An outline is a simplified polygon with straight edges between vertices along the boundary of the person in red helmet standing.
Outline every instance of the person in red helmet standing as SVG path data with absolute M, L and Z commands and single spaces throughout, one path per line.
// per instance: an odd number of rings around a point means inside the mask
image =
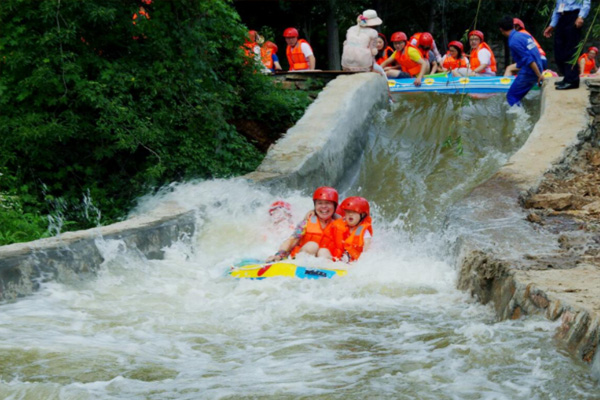
M 403 41 L 404 45 L 401 46 L 402 50 L 396 50 L 391 58 L 387 60 L 381 65 L 384 69 L 394 60 L 399 64 L 403 72 L 414 78 L 414 86 L 421 86 L 422 77 L 430 71 L 429 52 L 433 43 L 433 38 L 429 33 L 425 32 L 420 35 L 418 42 L 418 46 L 413 45 L 410 41 Z M 395 69 L 386 69 L 387 76 L 392 78 L 405 77 Z M 402 39 L 406 38 L 406 35 L 399 31 L 402 35 Z
M 286 53 L 289 65 L 290 66 L 289 71 L 305 71 L 314 70 L 316 66 L 316 60 L 311 47 L 307 41 L 303 39 L 299 39 L 299 34 L 296 28 L 290 27 L 285 30 L 283 35 L 286 41 L 287 45 Z
M 330 224 L 325 230 L 320 245 L 318 256 L 335 260 L 341 260 L 345 262 L 349 262 L 358 260 L 361 254 L 369 248 L 372 236 L 372 221 L 370 215 L 370 207 L 368 201 L 361 197 L 348 197 L 341 203 L 340 207 L 343 211 L 344 215 L 344 219 L 339 219 Z
M 338 193 L 333 187 L 318 187 L 313 194 L 314 214 L 310 213 L 304 220 L 297 225 L 291 237 L 287 239 L 280 245 L 279 249 L 274 255 L 267 258 L 267 262 L 279 261 L 289 256 L 295 257 L 300 251 L 317 256 L 319 249 L 319 244 L 322 238 L 324 231 L 333 220 L 338 203 L 339 197 Z
M 441 70 L 445 72 L 456 70 L 461 70 L 464 74 L 468 68 L 468 60 L 464 53 L 464 47 L 462 43 L 458 41 L 451 41 L 448 45 L 448 50 L 446 54 L 442 59 L 441 64 Z
M 497 67 L 496 60 L 493 52 L 487 43 L 484 42 L 484 34 L 478 30 L 474 30 L 468 33 L 469 42 L 471 49 L 469 60 L 470 67 L 466 74 L 461 73 L 457 71 L 453 71 L 453 75 L 458 76 L 464 75 L 475 76 L 496 76 Z
M 585 75 L 594 74 L 598 69 L 597 65 L 595 60 L 598 53 L 598 48 L 593 46 L 589 48 L 587 53 L 582 54 L 578 61 L 579 66 L 580 74 Z

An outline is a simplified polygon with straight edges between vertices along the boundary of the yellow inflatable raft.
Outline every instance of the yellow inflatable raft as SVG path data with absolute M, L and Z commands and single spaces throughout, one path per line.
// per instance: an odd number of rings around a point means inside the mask
M 343 276 L 347 274 L 347 270 L 343 269 L 331 269 L 312 267 L 299 266 L 288 260 L 279 262 L 269 263 L 261 263 L 257 260 L 245 260 L 230 267 L 228 274 L 233 277 L 241 279 L 243 278 L 250 279 L 263 279 L 273 277 L 293 277 L 303 279 L 310 279 L 331 278 L 334 276 Z

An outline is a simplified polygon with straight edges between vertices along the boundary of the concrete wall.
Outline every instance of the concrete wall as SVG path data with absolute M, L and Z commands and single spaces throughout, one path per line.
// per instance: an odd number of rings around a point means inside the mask
M 557 237 L 538 229 L 526 220 L 526 213 L 521 207 L 521 200 L 537 189 L 545 173 L 567 166 L 582 143 L 592 133 L 588 111 L 590 95 L 584 84 L 579 90 L 556 91 L 552 82 L 547 82 L 542 93 L 542 113 L 526 143 L 492 178 L 478 187 L 454 209 L 449 217 L 448 230 L 456 232 L 455 254 L 459 270 L 458 288 L 469 292 L 483 303 L 492 302 L 499 319 L 515 319 L 527 314 L 541 314 L 552 320 L 561 319 L 561 324 L 555 335 L 575 357 L 589 363 L 593 362 L 600 338 L 600 309 L 596 309 L 591 301 L 577 294 L 580 289 L 566 290 L 570 287 L 579 288 L 594 281 L 598 282 L 596 292 L 600 287 L 600 275 L 595 266 L 581 264 L 547 268 L 534 262 L 538 256 L 556 253 Z
M 387 98 L 387 82 L 375 73 L 340 76 L 328 84 L 298 123 L 271 149 L 257 171 L 245 176 L 249 179 L 272 186 L 299 188 L 304 186 L 313 187 L 319 184 L 335 184 L 341 177 L 346 166 L 358 159 L 362 151 L 362 145 L 366 140 L 366 126 L 376 112 L 385 106 Z M 136 249 L 148 259 L 162 259 L 163 249 L 178 240 L 185 240 L 194 234 L 196 218 L 201 217 L 172 204 L 164 204 L 151 213 L 108 226 L 82 231 L 64 233 L 56 237 L 0 247 L 0 301 L 14 299 L 28 294 L 37 289 L 42 281 L 70 278 L 84 279 L 94 273 L 104 260 L 96 244 L 98 238 L 123 240 L 129 249 Z
M 339 182 L 346 170 L 359 159 L 367 139 L 366 131 L 376 112 L 385 106 L 387 99 L 387 81 L 374 73 L 357 74 L 340 76 L 328 84 L 307 110 L 303 118 L 282 137 L 270 151 L 255 172 L 245 175 L 249 179 L 275 188 L 312 188 L 324 185 L 332 186 Z

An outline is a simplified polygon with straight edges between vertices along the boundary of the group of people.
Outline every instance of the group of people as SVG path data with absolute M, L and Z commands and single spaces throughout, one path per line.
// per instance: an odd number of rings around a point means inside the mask
M 241 48 L 247 56 L 263 67 L 264 72 L 271 73 L 282 69 L 279 59 L 277 55 L 278 47 L 273 41 L 265 41 L 263 37 L 255 30 L 250 30 L 244 43 Z M 311 46 L 306 40 L 299 38 L 299 34 L 296 28 L 290 27 L 285 29 L 283 35 L 287 43 L 286 54 L 288 62 L 290 67 L 289 71 L 305 71 L 314 70 L 316 66 L 316 60 Z
M 368 9 L 356 18 L 357 23 L 347 30 L 341 60 L 342 68 L 347 71 L 361 72 L 374 71 L 388 78 L 414 78 L 414 86 L 420 86 L 424 75 L 438 72 L 446 72 L 456 76 L 496 76 L 497 64 L 493 50 L 485 41 L 484 33 L 479 30 L 471 30 L 468 35 L 469 49 L 468 54 L 460 40 L 453 40 L 448 44 L 446 52 L 442 57 L 430 32 L 418 32 L 409 37 L 402 31 L 395 32 L 390 36 L 391 48 L 385 35 L 374 29 L 383 23 L 374 10 Z M 544 30 L 544 37 L 555 35 L 555 54 L 558 71 L 565 78 L 556 84 L 556 90 L 573 89 L 579 87 L 579 76 L 595 73 L 598 69 L 595 60 L 599 49 L 591 46 L 574 65 L 573 61 L 581 35 L 581 26 L 590 9 L 590 0 L 557 0 L 549 26 Z M 518 76 L 506 95 L 510 106 L 518 103 L 535 84 L 541 85 L 547 65 L 546 53 L 531 33 L 526 30 L 523 21 L 518 18 L 505 17 L 498 24 L 501 33 L 507 37 L 512 57 L 515 62 L 507 67 L 504 74 Z M 306 40 L 299 38 L 298 29 L 290 27 L 285 30 L 283 35 L 287 43 L 286 54 L 291 71 L 315 70 L 316 60 L 312 49 Z M 250 31 L 244 50 L 264 65 L 266 70 L 273 71 L 281 69 L 276 55 L 277 47 L 273 42 L 258 43 L 260 36 L 254 31 Z
M 277 252 L 268 258 L 267 262 L 279 261 L 288 257 L 294 257 L 301 252 L 335 261 L 351 262 L 357 260 L 363 252 L 367 250 L 371 242 L 372 234 L 372 221 L 370 215 L 370 205 L 366 199 L 356 196 L 348 197 L 339 204 L 339 194 L 333 187 L 318 187 L 313 194 L 313 201 L 314 207 L 294 229 L 293 234 L 281 244 Z M 279 201 L 272 204 L 269 212 L 272 217 L 274 212 L 289 210 L 289 204 Z

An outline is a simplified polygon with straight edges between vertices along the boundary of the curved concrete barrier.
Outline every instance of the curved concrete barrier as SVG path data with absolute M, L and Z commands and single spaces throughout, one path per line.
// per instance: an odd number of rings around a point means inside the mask
M 260 168 L 245 177 L 262 184 L 295 188 L 337 183 L 348 164 L 356 161 L 362 152 L 362 145 L 366 140 L 366 126 L 372 119 L 375 112 L 385 106 L 387 99 L 387 82 L 377 74 L 365 73 L 338 77 L 327 85 L 300 120 L 268 153 Z M 163 249 L 176 241 L 188 238 L 194 234 L 197 215 L 174 204 L 164 204 L 150 214 L 136 217 L 111 225 L 88 230 L 64 233 L 56 237 L 0 247 L 0 301 L 13 299 L 30 293 L 38 288 L 40 281 L 61 279 L 67 276 L 85 277 L 95 272 L 103 260 L 95 240 L 99 238 L 121 240 L 130 249 L 134 249 L 149 259 L 162 259 Z M 339 163 L 340 157 L 345 163 Z
M 600 339 L 600 309 L 595 309 L 589 301 L 560 289 L 562 283 L 571 282 L 575 285 L 583 280 L 597 281 L 600 288 L 600 271 L 597 267 L 584 264 L 572 265 L 565 269 L 542 268 L 534 262 L 536 254 L 551 254 L 559 247 L 555 236 L 534 229 L 521 206 L 521 200 L 538 187 L 547 172 L 568 165 L 578 148 L 592 133 L 587 109 L 590 105 L 590 95 L 584 84 L 580 89 L 558 92 L 550 81 L 542 92 L 542 113 L 526 143 L 491 179 L 479 186 L 453 210 L 449 218 L 448 229 L 458 231 L 455 249 L 459 270 L 458 288 L 469 291 L 482 303 L 492 302 L 499 319 L 515 319 L 526 314 L 542 314 L 553 321 L 561 317 L 561 324 L 556 333 L 557 337 L 575 357 L 589 363 L 593 361 Z

